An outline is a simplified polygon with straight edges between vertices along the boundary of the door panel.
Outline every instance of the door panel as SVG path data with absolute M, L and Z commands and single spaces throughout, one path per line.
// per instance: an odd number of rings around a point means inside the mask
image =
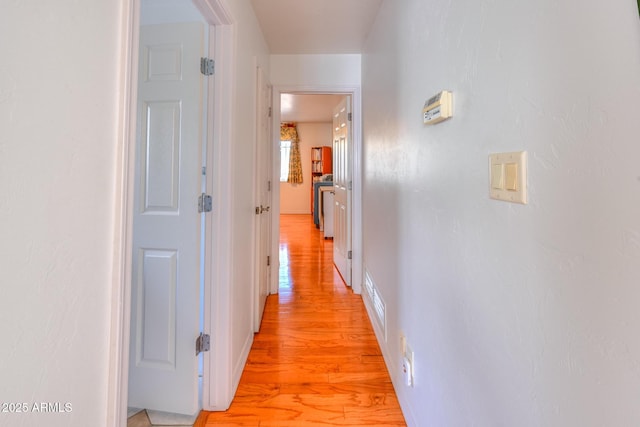
M 138 298 L 143 312 L 138 317 L 136 327 L 141 338 L 137 342 L 138 346 L 135 350 L 137 356 L 136 365 L 142 367 L 175 369 L 175 361 L 176 310 L 177 302 L 177 251 L 155 250 L 140 249 L 140 275 L 138 279 Z
M 179 166 L 181 106 L 179 102 L 146 102 L 143 129 L 146 129 L 142 152 L 141 165 L 143 171 L 141 188 L 143 195 L 145 213 L 160 212 L 176 212 L 178 208 L 179 192 Z
M 343 279 L 347 285 L 351 287 L 351 262 L 349 255 L 351 248 L 351 192 L 350 188 L 351 178 L 351 151 L 350 134 L 351 130 L 350 115 L 350 97 L 346 97 L 334 110 L 333 117 L 333 174 L 335 195 L 334 220 L 334 262 Z
M 197 200 L 201 190 L 202 124 L 203 113 L 202 82 L 199 66 L 204 46 L 204 26 L 198 23 L 141 26 L 140 36 L 140 59 L 138 97 L 138 141 L 137 145 L 133 229 L 133 264 L 129 396 L 129 406 L 192 415 L 198 411 L 198 360 L 195 353 L 195 341 L 199 333 L 201 216 L 198 212 Z

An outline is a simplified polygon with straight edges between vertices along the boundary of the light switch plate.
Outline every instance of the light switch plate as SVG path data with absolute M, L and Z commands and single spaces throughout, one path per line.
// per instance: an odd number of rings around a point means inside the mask
M 490 197 L 497 200 L 501 200 L 514 203 L 527 204 L 527 158 L 525 150 L 520 152 L 496 153 L 489 155 L 489 183 Z

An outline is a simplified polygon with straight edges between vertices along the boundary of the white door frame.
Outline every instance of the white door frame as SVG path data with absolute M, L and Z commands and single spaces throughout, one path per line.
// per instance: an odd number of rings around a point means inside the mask
M 362 135 L 361 90 L 360 86 L 318 86 L 314 85 L 296 86 L 279 85 L 273 87 L 273 124 L 272 128 L 273 134 L 273 182 L 278 184 L 280 171 L 280 137 L 281 107 L 280 100 L 282 94 L 327 94 L 350 95 L 352 104 L 352 142 L 353 146 L 352 159 L 352 175 L 353 183 L 351 196 L 352 200 L 352 288 L 355 294 L 361 294 L 363 281 L 362 240 Z M 280 185 L 274 185 L 272 200 L 272 236 L 280 236 Z M 278 268 L 272 268 L 271 275 L 271 293 L 278 293 Z M 279 254 L 279 238 L 272 238 L 272 254 Z
M 230 170 L 231 166 L 231 149 L 227 141 L 231 140 L 232 110 L 222 106 L 232 105 L 232 90 L 234 83 L 234 59 L 235 23 L 224 0 L 192 0 L 210 26 L 210 55 L 217 60 L 215 84 L 209 86 L 207 97 L 208 109 L 207 164 L 211 171 L 206 177 L 207 187 L 214 197 L 214 212 L 207 217 L 205 271 L 205 328 L 215 340 L 212 352 L 204 353 L 203 410 L 226 410 L 231 402 L 233 389 L 231 373 L 229 320 L 231 263 L 229 257 L 231 245 L 230 224 L 232 219 Z M 120 69 L 120 101 L 117 169 L 113 196 L 115 208 L 113 258 L 113 282 L 111 297 L 110 341 L 106 425 L 116 427 L 126 424 L 127 413 L 131 294 L 134 178 L 136 135 L 136 118 L 140 7 L 139 0 L 123 3 Z

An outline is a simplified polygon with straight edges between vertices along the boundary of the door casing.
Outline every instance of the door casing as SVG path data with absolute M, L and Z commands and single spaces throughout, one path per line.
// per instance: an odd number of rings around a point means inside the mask
M 352 220 L 352 288 L 354 293 L 361 294 L 363 281 L 362 241 L 362 140 L 361 123 L 362 119 L 361 110 L 361 88 L 357 86 L 331 86 L 317 85 L 291 86 L 279 85 L 273 87 L 273 117 L 272 130 L 273 138 L 272 169 L 273 173 L 272 182 L 279 182 L 280 162 L 280 140 L 281 104 L 280 100 L 282 94 L 325 94 L 350 95 L 352 104 L 352 142 L 353 146 L 352 157 Z M 272 206 L 272 236 L 279 236 L 280 230 L 280 210 L 279 203 L 275 202 Z M 271 294 L 278 293 L 278 268 L 271 268 Z M 280 190 L 279 185 L 273 185 L 272 201 L 280 201 Z M 278 254 L 278 238 L 273 238 L 270 254 Z

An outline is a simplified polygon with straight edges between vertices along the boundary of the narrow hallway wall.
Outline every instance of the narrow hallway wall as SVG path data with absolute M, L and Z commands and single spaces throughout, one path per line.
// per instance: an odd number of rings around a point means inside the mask
M 640 388 L 640 356 L 638 303 L 639 297 L 640 176 L 638 170 L 640 123 L 637 114 L 640 97 L 640 22 L 635 2 L 617 0 L 606 3 L 509 0 L 485 2 L 384 1 L 363 55 L 364 215 L 365 266 L 386 305 L 387 336 L 379 335 L 409 425 L 552 426 L 639 425 L 640 411 L 636 397 Z M 489 199 L 488 160 L 489 153 L 527 150 L 529 205 L 518 205 Z M 425 100 L 444 89 L 454 92 L 454 118 L 431 127 L 423 125 L 421 113 Z M 415 356 L 415 387 L 402 385 L 399 334 L 404 333 Z

